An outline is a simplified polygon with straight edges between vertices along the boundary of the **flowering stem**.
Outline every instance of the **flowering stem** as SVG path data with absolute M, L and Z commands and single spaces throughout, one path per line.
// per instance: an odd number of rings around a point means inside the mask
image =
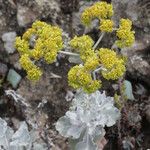
M 96 72 L 97 72 L 101 70 L 103 68 L 101 67 L 100 67 L 95 70 L 93 71 Z
M 100 67 L 98 68 L 92 72 L 93 76 L 93 79 L 96 80 L 96 73 L 102 69 L 102 67 Z
M 64 51 L 59 51 L 59 53 L 67 55 L 78 56 L 79 56 L 79 54 L 70 52 Z
M 106 32 L 102 32 L 101 35 L 98 40 L 93 47 L 93 49 L 96 49 L 103 37 L 104 37 L 105 33 Z

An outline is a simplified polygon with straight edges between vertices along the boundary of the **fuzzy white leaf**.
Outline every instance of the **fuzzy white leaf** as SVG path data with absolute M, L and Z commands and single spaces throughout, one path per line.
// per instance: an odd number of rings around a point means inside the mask
M 9 149 L 9 143 L 12 136 L 14 132 L 13 131 L 9 126 L 8 128 L 6 121 L 1 118 L 0 119 L 0 146 L 2 146 L 6 149 Z
M 22 122 L 19 129 L 18 129 L 12 137 L 12 142 L 9 144 L 12 146 L 28 146 L 30 143 L 31 139 L 30 138 L 30 134 L 28 130 L 27 124 L 24 122 Z
M 82 91 L 80 91 L 75 94 L 75 98 L 72 101 L 72 105 L 70 109 L 70 111 L 67 111 L 65 116 L 61 117 L 56 124 L 56 131 L 57 129 L 62 136 L 67 137 L 74 139 L 84 139 L 78 143 L 76 142 L 73 142 L 77 144 L 76 150 L 83 150 L 81 149 L 88 150 L 96 150 L 96 146 L 94 142 L 97 141 L 95 140 L 104 136 L 105 132 L 103 128 L 104 126 L 108 126 L 109 127 L 115 124 L 120 115 L 120 114 L 119 110 L 115 107 L 114 106 L 114 101 L 112 97 L 107 97 L 104 91 L 102 94 L 98 91 L 92 94 L 87 94 Z M 86 131 L 86 136 L 83 138 L 81 138 L 82 134 Z
M 84 138 L 83 136 L 83 141 L 80 142 L 76 145 L 75 150 L 97 150 L 97 146 L 96 145 L 93 141 L 92 137 L 87 133 L 86 132 Z

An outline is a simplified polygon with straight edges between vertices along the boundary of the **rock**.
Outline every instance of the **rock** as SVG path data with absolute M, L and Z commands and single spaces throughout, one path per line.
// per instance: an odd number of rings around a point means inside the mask
M 0 62 L 0 80 L 2 76 L 2 78 L 4 78 L 8 70 L 8 69 L 7 65 L 4 64 Z
M 7 76 L 7 81 L 11 84 L 13 88 L 17 88 L 17 87 L 21 80 L 21 76 L 15 71 L 16 70 L 10 69 Z
M 8 33 L 4 33 L 2 36 L 2 39 L 4 43 L 4 47 L 8 54 L 10 54 L 14 53 L 15 50 L 14 45 L 15 40 L 16 36 L 16 32 L 6 32 Z
M 112 0 L 112 3 L 114 7 L 115 14 L 114 18 L 117 23 L 120 19 L 121 18 L 130 18 L 133 22 L 134 25 L 140 28 L 146 29 L 149 28 L 148 30 L 150 31 L 149 24 L 150 26 L 150 6 L 149 8 L 150 2 L 146 0 L 121 0 L 123 1 L 117 0 Z
M 145 109 L 145 112 L 146 118 L 150 124 L 150 98 L 149 96 L 148 104 Z
M 21 70 L 22 68 L 19 62 L 19 60 L 20 56 L 18 52 L 14 53 L 16 54 L 10 55 L 9 56 L 9 63 L 14 66 L 15 69 L 17 69 Z
M 17 21 L 20 27 L 25 27 L 29 24 L 30 24 L 36 20 L 38 16 L 38 12 L 34 11 L 28 7 L 23 6 L 19 5 L 18 4 L 17 11 Z
M 135 41 L 135 42 L 132 47 L 128 48 L 125 48 L 121 51 L 123 55 L 127 56 L 128 59 L 127 64 L 127 71 L 132 79 L 139 79 L 139 80 L 144 82 L 145 83 L 149 86 L 150 86 L 150 71 L 149 53 L 148 55 L 150 48 L 149 50 L 150 42 L 150 36 L 144 36 L 143 39 Z
M 99 21 L 97 20 L 93 20 L 91 24 L 91 27 L 90 28 L 86 28 L 86 31 L 84 31 L 84 27 L 85 28 L 81 22 L 81 18 L 80 17 L 85 8 L 86 8 L 92 5 L 94 2 L 90 1 L 92 2 L 80 1 L 79 4 L 79 11 L 75 12 L 72 13 L 72 25 L 73 25 L 72 27 L 75 33 L 76 34 L 80 35 L 84 33 L 83 32 L 87 33 L 91 31 L 93 29 L 97 27 L 98 27 L 99 23 Z
M 117 25 L 119 24 L 119 20 L 122 18 L 129 18 L 133 23 L 133 30 L 135 30 L 135 36 L 136 40 L 133 46 L 132 47 L 123 49 L 122 52 L 124 54 L 128 57 L 127 67 L 127 71 L 132 79 L 139 80 L 145 83 L 149 86 L 150 86 L 150 63 L 149 59 L 150 45 L 150 27 L 149 29 L 150 23 L 150 1 L 146 0 L 121 0 L 123 1 L 117 0 L 112 0 L 112 2 L 114 9 L 115 14 L 113 18 L 113 19 Z
M 40 17 L 45 18 L 50 17 L 52 22 L 55 23 L 57 18 L 61 16 L 62 15 L 61 12 L 60 6 L 58 0 L 42 0 L 44 1 L 39 0 L 35 0 L 35 1 L 37 5 L 37 7 L 40 12 Z M 59 20 L 60 22 L 60 19 Z
M 0 10 L 0 36 L 2 34 L 5 29 L 7 25 L 6 23 L 6 19 L 2 12 Z

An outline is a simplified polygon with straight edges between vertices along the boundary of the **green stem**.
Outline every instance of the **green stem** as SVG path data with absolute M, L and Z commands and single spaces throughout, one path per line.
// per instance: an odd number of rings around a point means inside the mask
M 93 49 L 96 49 L 99 44 L 104 36 L 105 34 L 105 32 L 102 32 L 101 35 L 98 40 L 93 47 Z
M 60 54 L 62 54 L 74 56 L 79 56 L 79 54 L 70 52 L 64 51 L 59 51 Z

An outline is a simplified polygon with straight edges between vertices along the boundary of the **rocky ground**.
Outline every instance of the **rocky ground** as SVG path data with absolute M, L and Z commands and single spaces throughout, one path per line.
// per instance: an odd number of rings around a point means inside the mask
M 58 118 L 64 115 L 69 106 L 69 102 L 65 100 L 72 96 L 74 91 L 68 85 L 66 76 L 69 68 L 75 64 L 70 64 L 67 57 L 59 56 L 56 63 L 49 65 L 41 61 L 39 64 L 43 69 L 44 74 L 38 83 L 34 84 L 27 80 L 25 71 L 22 70 L 18 62 L 19 56 L 13 45 L 14 45 L 15 36 L 20 35 L 36 20 L 41 20 L 54 25 L 59 25 L 64 31 L 66 41 L 75 35 L 80 35 L 84 33 L 84 28 L 80 21 L 80 14 L 85 8 L 95 2 L 91 0 L 40 0 L 0 0 L 0 117 L 6 120 L 9 126 L 15 130 L 18 129 L 21 121 L 25 121 L 28 125 L 28 129 L 31 133 L 34 127 L 37 137 L 35 141 L 43 146 L 39 148 L 36 144 L 32 145 L 34 150 L 40 149 L 46 150 L 51 148 L 53 150 L 68 150 L 69 148 L 67 139 L 60 136 L 56 131 L 54 125 Z M 122 112 L 121 126 L 120 129 L 121 137 L 118 141 L 116 133 L 117 126 L 107 129 L 107 133 L 106 138 L 108 142 L 105 149 L 122 149 L 118 145 L 125 143 L 131 149 L 139 149 L 144 150 L 150 148 L 150 95 L 149 91 L 150 87 L 150 4 L 149 0 L 111 0 L 115 10 L 115 15 L 113 19 L 117 25 L 120 18 L 129 18 L 133 21 L 133 25 L 136 35 L 136 43 L 130 48 L 122 50 L 122 53 L 128 57 L 127 70 L 125 79 L 129 80 L 133 88 L 133 94 L 136 100 L 128 100 L 126 105 Z M 97 22 L 93 22 L 93 28 L 86 31 L 95 41 L 99 38 L 99 33 L 97 29 Z M 114 39 L 108 35 L 103 39 L 102 43 L 108 47 L 112 46 Z M 114 88 L 107 84 L 103 87 L 110 95 L 114 95 L 110 91 Z M 15 92 L 23 97 L 12 97 L 12 92 Z

